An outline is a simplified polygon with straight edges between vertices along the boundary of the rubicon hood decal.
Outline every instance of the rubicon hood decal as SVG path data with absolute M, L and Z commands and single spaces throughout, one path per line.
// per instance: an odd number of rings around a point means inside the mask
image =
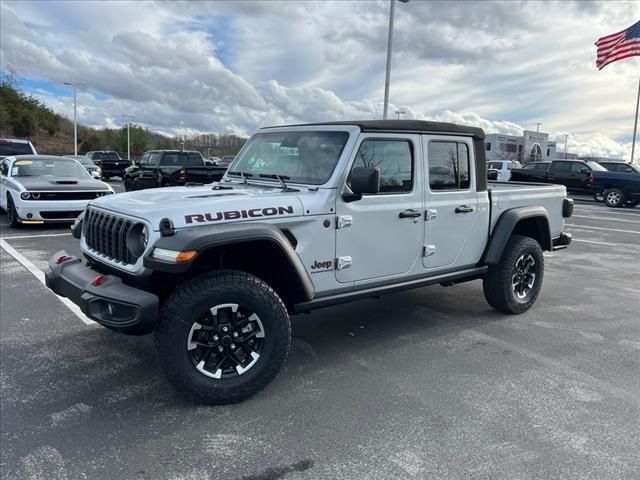
M 236 210 L 219 211 L 212 213 L 189 214 L 184 216 L 185 222 L 187 224 L 213 222 L 224 220 L 235 220 L 243 218 L 254 218 L 275 216 L 288 215 L 294 215 L 294 207 L 291 205 L 287 206 L 270 207 Z

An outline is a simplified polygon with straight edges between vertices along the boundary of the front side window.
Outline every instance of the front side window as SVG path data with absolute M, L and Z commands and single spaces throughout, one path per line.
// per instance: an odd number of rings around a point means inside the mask
M 573 173 L 582 173 L 582 172 L 584 169 L 589 170 L 589 168 L 584 164 L 576 162 L 574 162 L 571 167 L 572 174 Z
M 260 133 L 253 136 L 242 151 L 229 168 L 228 175 L 238 175 L 242 174 L 247 177 L 270 178 L 275 180 L 276 175 L 291 182 L 318 185 L 325 183 L 331 176 L 349 137 L 348 132 L 315 131 L 295 132 L 286 132 Z
M 151 153 L 149 157 L 148 164 L 149 167 L 157 167 L 159 164 L 161 156 L 161 153 Z
M 431 141 L 428 147 L 429 177 L 429 185 L 432 190 L 451 190 L 468 189 L 470 186 L 470 177 L 469 152 L 467 144 L 459 142 L 439 141 Z
M 407 140 L 366 139 L 361 144 L 354 161 L 353 167 L 374 167 L 380 170 L 380 193 L 400 193 L 413 191 L 413 159 L 411 143 Z
M 0 175 L 4 176 L 8 176 L 9 162 L 8 160 L 4 160 L 0 165 Z

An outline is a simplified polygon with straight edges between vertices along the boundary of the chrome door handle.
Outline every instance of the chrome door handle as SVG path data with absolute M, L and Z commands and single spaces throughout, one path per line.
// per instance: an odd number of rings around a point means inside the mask
M 414 218 L 421 217 L 423 213 L 411 209 L 407 210 L 406 210 L 399 213 L 399 218 Z
M 458 206 L 455 210 L 455 213 L 469 213 L 474 211 L 474 208 L 466 205 L 460 205 L 462 206 Z

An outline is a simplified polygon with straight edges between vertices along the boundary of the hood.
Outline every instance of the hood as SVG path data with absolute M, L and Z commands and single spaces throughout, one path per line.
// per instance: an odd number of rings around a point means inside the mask
M 71 190 L 86 191 L 100 191 L 111 190 L 108 184 L 101 181 L 89 178 L 59 177 L 13 177 L 13 179 L 19 182 L 28 191 L 67 191 Z
M 263 187 L 237 184 L 217 189 L 211 185 L 192 187 L 173 187 L 159 188 L 123 193 L 94 200 L 90 205 L 144 219 L 150 222 L 154 230 L 158 230 L 160 221 L 164 218 L 170 218 L 176 228 L 200 226 L 242 221 L 252 221 L 270 218 L 303 216 L 303 207 L 299 195 L 305 192 L 285 192 L 280 188 Z

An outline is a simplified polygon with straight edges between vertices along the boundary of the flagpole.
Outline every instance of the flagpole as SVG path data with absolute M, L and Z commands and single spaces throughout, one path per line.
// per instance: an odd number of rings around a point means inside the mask
M 634 126 L 632 141 L 631 159 L 631 163 L 635 162 L 634 161 L 634 158 L 636 138 L 638 119 L 638 112 L 640 104 L 640 77 L 639 75 L 638 86 L 638 90 L 636 106 Z

